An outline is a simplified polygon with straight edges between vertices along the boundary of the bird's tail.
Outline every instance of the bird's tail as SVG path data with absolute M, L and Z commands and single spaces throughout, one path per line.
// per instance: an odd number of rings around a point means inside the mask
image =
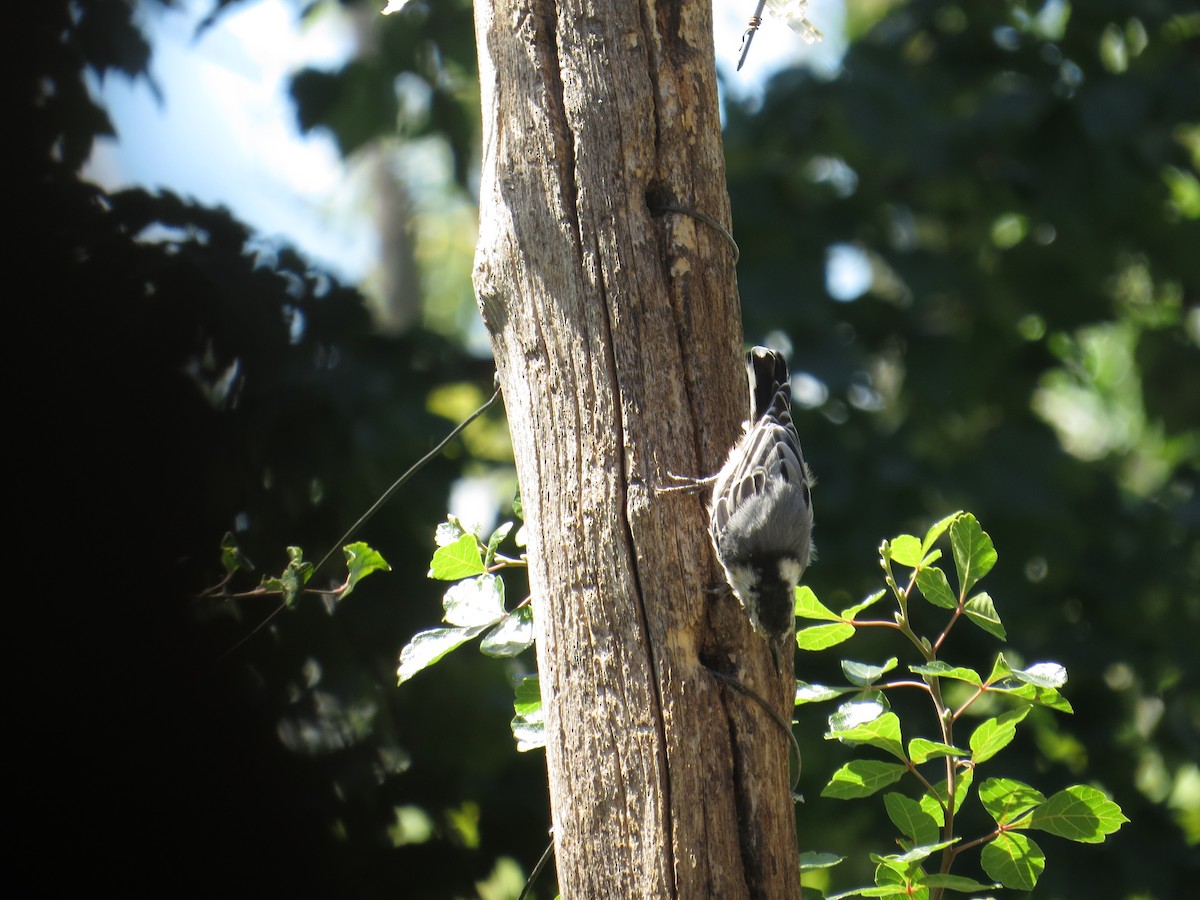
M 783 422 L 790 422 L 791 393 L 788 366 L 782 354 L 766 347 L 756 346 L 746 354 L 746 362 L 750 393 L 752 424 L 769 415 Z

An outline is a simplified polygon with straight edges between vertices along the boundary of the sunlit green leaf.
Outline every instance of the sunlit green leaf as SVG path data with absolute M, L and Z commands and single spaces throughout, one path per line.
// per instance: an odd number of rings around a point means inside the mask
M 532 645 L 534 641 L 533 621 L 530 607 L 526 605 L 517 608 L 504 617 L 492 630 L 485 635 L 480 644 L 480 651 L 488 656 L 502 658 L 516 656 Z
M 1012 676 L 1012 670 L 1002 653 L 997 655 L 993 668 L 987 679 L 986 683 L 990 685 L 1004 680 Z
M 947 798 L 947 781 L 943 779 L 934 785 L 934 796 L 927 792 L 920 797 L 918 801 L 922 809 L 937 821 L 940 825 L 944 824 L 943 807 Z M 960 809 L 970 790 L 973 780 L 974 768 L 961 768 L 956 771 L 954 811 Z
M 890 792 L 884 795 L 884 804 L 888 816 L 899 831 L 915 845 L 933 844 L 939 839 L 939 824 L 927 813 L 923 810 L 917 802 L 902 794 L 894 792 Z
M 345 588 L 341 596 L 343 600 L 350 594 L 359 581 L 376 571 L 391 571 L 390 565 L 386 561 L 379 553 L 363 542 L 356 542 L 343 547 L 343 551 L 346 557 L 348 576 Z
M 964 613 L 972 622 L 994 637 L 1003 641 L 1006 637 L 1006 631 L 996 611 L 992 600 L 986 592 L 982 592 L 967 600 L 964 606 Z
M 463 626 L 488 626 L 499 622 L 505 615 L 503 582 L 497 575 L 487 574 L 462 581 L 450 587 L 443 595 L 444 621 L 452 625 Z
M 1068 714 L 1073 714 L 1074 710 L 1070 703 L 1057 691 L 1050 688 L 1043 688 L 1027 683 L 1021 683 L 1014 687 L 1000 686 L 993 686 L 988 690 L 1005 694 L 1005 696 L 1023 700 Z
M 1058 689 L 1065 685 L 1068 679 L 1066 668 L 1055 662 L 1042 662 L 1030 666 L 1024 669 L 1013 671 L 1013 677 L 1039 687 Z
M 875 720 L 886 712 L 886 708 L 883 703 L 877 700 L 864 700 L 860 698 L 843 703 L 828 719 L 831 732 L 844 731 Z
M 1030 821 L 1030 826 L 1070 840 L 1085 843 L 1097 843 L 1129 821 L 1118 805 L 1097 789 L 1086 785 L 1074 785 L 1054 794 L 1037 809 Z
M 908 769 L 902 764 L 871 760 L 859 759 L 850 761 L 837 770 L 822 791 L 821 796 L 836 799 L 855 799 L 869 796 L 898 781 Z
M 966 893 L 992 890 L 1000 886 L 999 884 L 985 884 L 964 876 L 948 874 L 932 874 L 922 879 L 922 884 L 927 887 L 939 888 L 960 893 Z
M 796 634 L 796 641 L 799 649 L 809 651 L 816 651 L 835 646 L 853 637 L 856 629 L 853 625 L 843 623 L 822 625 L 799 629 Z
M 860 602 L 841 611 L 841 618 L 848 620 L 854 620 L 858 615 L 861 612 L 877 603 L 881 599 L 887 595 L 886 589 L 880 589 Z
M 544 720 L 538 675 L 529 675 L 517 682 L 514 687 L 514 718 L 511 723 L 511 728 L 517 743 L 517 750 L 523 752 L 545 745 Z
M 865 744 L 881 749 L 903 761 L 907 760 L 901 741 L 900 721 L 896 714 L 888 712 L 883 714 L 873 721 L 843 730 L 831 730 L 825 739 L 835 739 L 849 745 Z M 834 720 L 831 716 L 831 727 Z
M 970 736 L 969 744 L 972 751 L 972 761 L 976 764 L 986 761 L 994 756 L 1014 739 L 1016 727 L 1028 714 L 1030 707 L 1023 707 L 983 721 Z
M 922 861 L 937 852 L 956 843 L 960 839 L 956 838 L 950 840 L 924 845 L 917 846 L 903 853 L 882 855 L 874 853 L 869 855 L 872 861 L 889 867 L 898 872 L 904 873 L 911 872 L 912 865 Z M 922 872 L 918 877 L 923 881 L 924 877 Z
M 398 673 L 398 684 L 402 684 L 420 671 L 435 663 L 453 650 L 482 633 L 487 626 L 470 627 L 443 627 L 426 630 L 415 635 L 401 651 Z
M 795 592 L 795 614 L 796 618 L 840 622 L 841 617 L 820 603 L 813 591 L 808 586 L 798 586 Z
M 926 554 L 938 539 L 963 512 L 959 511 L 947 516 L 930 527 L 925 536 L 922 542 L 922 553 Z
M 935 566 L 929 566 L 917 572 L 917 586 L 922 596 L 933 605 L 948 609 L 956 609 L 958 604 L 958 599 L 951 588 L 943 570 Z
M 841 863 L 846 858 L 837 854 L 826 852 L 806 851 L 799 854 L 799 867 L 801 871 L 807 871 L 830 868 Z
M 430 569 L 427 577 L 440 580 L 456 580 L 482 574 L 486 571 L 479 549 L 477 538 L 470 534 L 464 534 L 454 542 L 438 548 L 431 559 Z
M 450 516 L 447 521 L 439 524 L 435 530 L 435 543 L 438 547 L 442 547 L 450 545 L 461 539 L 467 532 L 456 517 Z
M 285 606 L 291 607 L 297 600 L 313 573 L 313 563 L 304 561 L 302 548 L 290 546 L 286 549 L 290 560 L 282 574 L 277 577 L 264 577 L 261 586 L 267 590 L 280 592 Z
M 1040 792 L 1028 785 L 1016 780 L 1003 778 L 989 778 L 980 783 L 978 790 L 979 799 L 984 808 L 998 825 L 1011 827 L 1046 799 Z
M 966 682 L 977 687 L 982 686 L 982 680 L 979 674 L 973 670 L 968 668 L 952 666 L 939 660 L 926 664 L 909 666 L 909 671 L 917 675 L 945 678 Z
M 542 700 L 540 692 L 540 680 L 537 674 L 521 677 L 514 685 L 514 711 L 519 715 L 528 716 L 541 707 Z
M 922 764 L 930 759 L 951 756 L 965 758 L 970 755 L 967 751 L 942 743 L 930 741 L 922 738 L 914 738 L 909 741 L 908 749 L 909 757 L 914 764 Z
M 498 547 L 508 535 L 513 526 L 514 522 L 509 521 L 503 523 L 497 527 L 490 537 L 488 542 L 484 560 L 484 564 L 485 568 L 492 565 Z
M 949 529 L 961 595 L 967 594 L 975 584 L 989 572 L 996 562 L 997 555 L 990 537 L 983 531 L 974 515 L 965 513 L 952 521 Z
M 1027 891 L 1032 890 L 1045 866 L 1045 857 L 1039 846 L 1025 834 L 1018 832 L 1005 832 L 984 846 L 981 852 L 980 863 L 986 874 L 1007 888 Z
M 904 534 L 898 536 L 885 544 L 885 553 L 892 561 L 909 568 L 917 568 L 923 556 L 920 540 L 912 535 Z
M 842 660 L 841 667 L 844 674 L 849 682 L 859 687 L 867 687 L 873 684 L 886 673 L 894 668 L 899 661 L 894 657 L 881 665 L 875 665 L 847 660 Z
M 849 891 L 828 895 L 824 900 L 844 900 L 851 897 L 899 897 L 912 898 L 912 900 L 924 900 L 928 897 L 928 893 L 912 893 L 907 885 L 901 881 L 894 884 L 853 889 Z M 805 891 L 810 891 L 806 886 Z
M 854 692 L 857 688 L 845 687 L 831 687 L 823 685 L 812 684 L 796 681 L 795 705 L 831 700 L 848 693 Z

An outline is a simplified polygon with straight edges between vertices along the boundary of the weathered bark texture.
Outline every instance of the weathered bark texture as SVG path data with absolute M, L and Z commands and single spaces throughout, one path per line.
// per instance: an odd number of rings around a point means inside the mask
M 765 641 L 752 633 L 729 592 L 705 592 L 722 581 L 706 535 L 703 495 L 657 494 L 670 472 L 695 476 L 715 472 L 736 435 L 746 405 L 739 310 L 731 247 L 717 230 L 690 215 L 654 211 L 677 203 L 729 223 L 708 0 L 659 3 L 648 0 L 476 0 L 484 127 L 480 241 L 474 275 L 481 311 L 492 338 L 515 450 L 526 515 L 542 693 L 547 712 L 547 756 L 560 888 L 563 898 L 640 897 L 720 898 L 800 896 L 786 738 L 760 708 L 715 680 L 709 668 L 735 676 L 791 715 L 789 683 L 776 675 Z

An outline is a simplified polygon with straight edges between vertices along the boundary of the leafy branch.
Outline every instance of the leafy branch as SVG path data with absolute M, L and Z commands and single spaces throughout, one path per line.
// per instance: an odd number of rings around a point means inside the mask
M 517 557 L 501 554 L 498 549 L 511 532 L 515 522 L 503 522 L 486 540 L 468 529 L 453 515 L 438 527 L 434 538 L 438 546 L 431 560 L 428 578 L 456 582 L 443 594 L 444 626 L 424 630 L 416 634 L 401 651 L 398 677 L 400 685 L 463 644 L 482 635 L 480 651 L 488 656 L 504 658 L 517 656 L 534 642 L 532 610 L 528 596 L 510 610 L 506 609 L 504 583 L 499 573 L 506 569 L 526 567 L 525 555 Z M 524 545 L 518 532 L 514 539 L 518 546 Z
M 996 827 L 965 841 L 956 828 L 956 815 L 971 794 L 978 766 L 989 762 L 1015 739 L 1016 731 L 1034 706 L 1070 714 L 1073 709 L 1060 691 L 1067 681 L 1066 669 L 1053 661 L 1015 669 L 998 653 L 987 676 L 939 658 L 958 622 L 966 620 L 1000 641 L 1007 636 L 992 599 L 986 592 L 971 593 L 997 562 L 995 547 L 974 516 L 960 511 L 934 524 L 922 539 L 906 534 L 882 543 L 878 552 L 886 586 L 862 602 L 836 613 L 824 606 L 807 586 L 797 589 L 796 617 L 822 623 L 798 629 L 797 644 L 803 650 L 822 650 L 843 643 L 863 627 L 895 630 L 919 653 L 922 661 L 906 668 L 916 679 L 881 680 L 900 664 L 895 656 L 878 665 L 843 659 L 844 687 L 797 682 L 796 705 L 853 696 L 829 716 L 827 738 L 851 747 L 873 747 L 891 759 L 856 758 L 837 769 L 821 794 L 838 800 L 870 797 L 910 775 L 920 789 L 916 799 L 899 792 L 884 793 L 885 812 L 899 832 L 900 854 L 870 855 L 876 866 L 874 887 L 856 889 L 836 896 L 928 896 L 937 900 L 947 891 L 970 892 L 1002 887 L 1031 891 L 1045 865 L 1044 853 L 1026 831 L 1038 830 L 1079 842 L 1101 842 L 1128 820 L 1117 805 L 1094 787 L 1076 784 L 1047 797 L 1028 784 L 997 776 L 980 781 L 973 795 Z M 936 724 L 936 739 L 916 737 L 904 742 L 900 717 L 890 710 L 889 693 L 908 688 L 928 696 Z M 988 693 L 1007 702 L 1011 708 L 976 725 L 962 748 L 956 741 L 956 725 Z M 943 625 L 932 639 L 915 631 L 909 609 L 918 599 L 947 612 Z M 988 885 L 950 871 L 963 853 L 978 849 L 982 870 L 996 883 Z M 934 545 L 948 532 L 958 589 L 952 587 Z M 892 619 L 858 619 L 889 595 L 896 602 Z M 801 860 L 804 868 L 827 868 L 842 860 L 831 854 L 816 854 Z M 965 697 L 954 707 L 943 696 L 944 682 L 965 685 Z M 909 569 L 906 579 L 896 577 L 896 566 Z

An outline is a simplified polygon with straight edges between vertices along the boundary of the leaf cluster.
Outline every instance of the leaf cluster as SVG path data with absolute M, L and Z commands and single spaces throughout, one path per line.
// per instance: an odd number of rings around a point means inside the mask
M 906 666 L 911 678 L 884 678 L 900 666 L 896 656 L 878 664 L 841 660 L 846 685 L 797 683 L 796 705 L 849 697 L 829 717 L 827 738 L 851 748 L 872 748 L 889 758 L 860 757 L 843 764 L 828 781 L 821 796 L 845 800 L 870 797 L 907 778 L 919 789 L 916 798 L 894 791 L 883 794 L 886 813 L 898 832 L 899 853 L 872 855 L 876 885 L 835 896 L 941 896 L 945 891 L 972 892 L 1002 887 L 1031 891 L 1046 864 L 1043 851 L 1026 832 L 1034 829 L 1082 843 L 1098 843 L 1128 821 L 1118 806 L 1095 787 L 1074 784 L 1047 797 L 1022 781 L 993 776 L 976 783 L 979 766 L 990 762 L 1014 740 L 1018 728 L 1034 707 L 1070 714 L 1073 710 L 1060 691 L 1067 681 L 1066 669 L 1051 661 L 1016 669 L 999 653 L 986 673 L 939 658 L 956 623 L 965 620 L 999 641 L 1007 636 L 991 596 L 973 590 L 997 562 L 993 542 L 972 514 L 959 512 L 940 520 L 921 538 L 905 534 L 883 543 L 878 551 L 886 586 L 862 602 L 836 613 L 823 605 L 809 587 L 797 588 L 796 616 L 821 623 L 798 629 L 797 644 L 803 650 L 822 650 L 842 643 L 864 628 L 888 628 L 918 651 L 922 661 Z M 932 706 L 933 733 L 904 740 L 901 717 L 892 710 L 889 695 L 898 689 L 923 692 Z M 992 820 L 995 828 L 968 839 L 960 834 L 955 821 L 960 808 L 972 796 Z M 1009 708 L 978 723 L 961 746 L 955 729 L 971 707 L 990 694 Z M 912 628 L 911 607 L 918 600 L 945 613 L 942 629 L 933 637 L 919 634 Z M 950 872 L 961 853 L 980 848 L 979 864 L 994 885 Z M 948 533 L 957 584 L 952 587 L 935 544 Z M 862 618 L 887 596 L 896 603 L 891 619 Z M 964 687 L 956 706 L 949 703 L 942 692 L 948 681 Z M 822 869 L 842 860 L 825 854 Z M 898 566 L 908 570 L 906 577 L 897 577 Z
M 402 684 L 461 645 L 482 635 L 480 650 L 484 655 L 500 658 L 514 657 L 530 647 L 534 641 L 532 611 L 528 596 L 511 610 L 506 609 L 504 582 L 498 573 L 506 568 L 526 566 L 524 556 L 513 558 L 499 553 L 499 547 L 512 531 L 515 522 L 504 522 L 485 540 L 452 515 L 438 527 L 434 538 L 438 546 L 431 559 L 428 578 L 456 582 L 443 594 L 444 626 L 419 631 L 401 650 L 397 683 Z M 522 547 L 523 541 L 518 530 L 513 539 Z

